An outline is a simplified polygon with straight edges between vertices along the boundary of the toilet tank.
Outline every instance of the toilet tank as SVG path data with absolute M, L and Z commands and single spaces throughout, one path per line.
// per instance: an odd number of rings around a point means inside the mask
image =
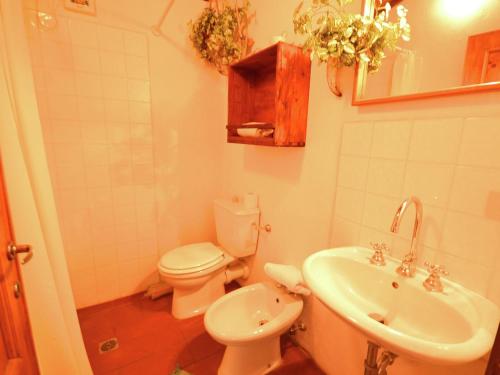
M 257 240 L 257 231 L 253 224 L 259 224 L 260 210 L 257 208 L 245 208 L 242 204 L 229 201 L 229 200 L 218 199 L 214 201 L 214 212 L 217 236 L 217 240 L 220 246 L 232 256 L 239 258 L 251 255 L 256 252 Z

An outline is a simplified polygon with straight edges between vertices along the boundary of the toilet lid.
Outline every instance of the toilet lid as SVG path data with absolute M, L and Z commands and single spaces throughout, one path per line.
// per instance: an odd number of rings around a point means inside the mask
M 179 247 L 169 251 L 160 259 L 160 267 L 174 273 L 184 273 L 193 272 L 200 268 L 205 269 L 213 266 L 220 262 L 224 259 L 224 252 L 213 244 L 208 242 L 203 242 Z

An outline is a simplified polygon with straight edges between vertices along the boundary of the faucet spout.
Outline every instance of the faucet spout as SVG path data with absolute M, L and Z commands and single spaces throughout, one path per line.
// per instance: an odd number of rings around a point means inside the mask
M 398 233 L 402 218 L 409 206 L 413 203 L 415 206 L 415 218 L 410 248 L 410 252 L 404 256 L 400 267 L 398 267 L 396 271 L 400 274 L 407 277 L 413 277 L 416 269 L 415 263 L 417 258 L 417 247 L 418 237 L 422 221 L 423 210 L 421 200 L 417 197 L 411 196 L 402 202 L 396 213 L 390 228 L 391 232 Z

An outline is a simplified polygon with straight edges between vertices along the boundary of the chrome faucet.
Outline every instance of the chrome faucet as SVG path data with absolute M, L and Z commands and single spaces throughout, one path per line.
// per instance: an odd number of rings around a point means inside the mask
M 417 242 L 422 219 L 422 214 L 423 212 L 421 200 L 415 196 L 411 196 L 404 200 L 398 209 L 393 220 L 390 230 L 394 233 L 398 233 L 401 220 L 408 207 L 414 202 L 416 213 L 411 242 L 410 252 L 403 257 L 401 264 L 396 270 L 397 273 L 406 277 L 413 277 L 415 273 L 416 267 L 415 265 L 417 257 Z

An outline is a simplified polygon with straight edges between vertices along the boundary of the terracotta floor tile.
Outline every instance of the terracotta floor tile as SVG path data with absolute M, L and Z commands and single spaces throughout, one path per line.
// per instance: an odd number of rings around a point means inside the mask
M 157 311 L 161 310 L 164 311 L 171 312 L 172 300 L 171 296 L 167 295 L 159 298 L 155 300 L 153 300 L 150 298 L 143 298 L 142 297 L 141 302 L 143 309 L 152 311 L 156 310 Z
M 103 354 L 99 354 L 97 345 L 91 347 L 87 347 L 87 352 L 94 372 L 100 371 L 104 373 L 117 369 L 144 358 L 154 353 L 151 347 L 151 338 L 148 334 L 147 336 L 135 337 L 137 338 L 118 337 L 119 346 L 118 349 Z
M 293 374 L 302 375 L 327 375 L 318 368 L 312 360 L 305 360 L 299 363 L 289 364 L 285 363 L 279 368 L 268 374 L 271 375 L 295 375 Z
M 201 316 L 196 316 L 191 318 L 179 320 L 175 320 L 180 329 L 187 334 L 193 333 L 197 334 L 205 330 L 204 329 L 203 315 Z
M 308 357 L 308 354 L 299 347 L 295 345 L 286 339 L 281 341 L 286 341 L 282 347 L 282 356 L 284 361 L 288 364 L 292 364 L 296 362 L 300 362 L 304 360 L 304 359 Z
M 163 327 L 169 326 L 173 326 L 174 319 L 166 309 L 157 309 L 159 310 L 146 309 L 140 301 L 139 302 L 114 307 L 100 313 L 100 318 L 109 322 L 115 335 L 123 337 L 123 336 L 130 337 L 143 336 L 147 334 L 153 334 Z
M 217 371 L 222 359 L 224 351 L 222 350 L 202 360 L 196 362 L 191 365 L 184 368 L 185 370 L 189 372 L 193 375 L 217 375 Z
M 289 375 L 293 374 L 308 375 L 325 375 L 301 348 L 293 345 L 290 341 L 285 342 L 282 354 L 283 360 L 282 366 L 270 373 L 273 375 Z
M 201 360 L 211 355 L 224 350 L 225 347 L 212 339 L 208 333 L 205 332 L 193 338 L 188 342 L 187 347 L 190 352 L 194 358 L 195 362 Z
M 80 323 L 81 328 L 83 337 L 85 342 L 94 343 L 98 343 L 115 336 L 115 332 L 112 326 L 106 319 L 101 319 L 97 318 L 84 322 Z
M 183 366 L 187 365 L 196 361 L 196 359 L 193 355 L 189 347 L 189 341 L 185 339 L 178 328 L 173 327 L 169 330 L 158 331 L 153 340 L 154 344 L 153 349 L 154 353 L 160 356 L 171 357 L 175 358 L 175 362 Z
M 188 348 L 196 361 L 201 360 L 224 349 L 224 346 L 217 342 L 206 332 L 203 321 L 203 315 L 188 319 L 179 321 L 180 329 L 188 343 Z
M 175 357 L 155 354 L 132 363 L 122 368 L 117 371 L 117 375 L 170 375 L 174 371 L 178 364 Z
M 202 316 L 184 320 L 176 320 L 171 314 L 171 295 L 153 301 L 138 295 L 128 299 L 124 299 L 98 306 L 84 309 L 78 312 L 83 336 L 88 355 L 95 375 L 170 375 L 177 365 L 195 375 L 216 375 L 224 352 L 224 346 L 212 339 L 205 329 Z M 284 354 L 284 365 L 274 372 L 275 375 L 324 375 L 314 363 L 298 348 L 288 341 L 284 341 L 282 347 Z M 98 343 L 115 336 L 119 342 L 119 349 L 103 354 L 98 354 Z M 238 285 L 231 285 L 225 289 L 229 291 L 236 289 Z
M 99 313 L 113 307 L 115 307 L 123 304 L 127 304 L 136 300 L 137 299 L 142 299 L 144 293 L 139 293 L 134 295 L 107 302 L 97 305 L 87 307 L 80 309 L 77 311 L 79 319 L 84 319 L 94 314 Z
M 105 312 L 104 317 L 110 321 L 113 327 L 117 332 L 123 333 L 128 335 L 137 336 L 143 335 L 143 333 L 139 328 L 138 330 L 138 325 L 144 324 L 148 324 L 150 323 L 144 320 L 144 314 L 142 309 L 140 305 L 130 304 L 128 305 L 124 305 L 113 308 Z

